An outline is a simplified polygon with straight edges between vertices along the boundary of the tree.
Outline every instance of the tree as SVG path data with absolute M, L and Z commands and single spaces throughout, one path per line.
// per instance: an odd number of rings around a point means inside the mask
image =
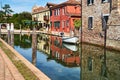
M 11 13 L 13 12 L 12 9 L 11 10 L 9 4 L 5 4 L 3 8 L 2 6 L 3 12 L 2 10 L 3 17 L 2 15 L 3 19 L 5 18 L 8 22 L 8 20 L 9 18 Z M 4 22 L 4 21 L 3 20 L 3 22 Z
M 0 12 L 0 23 L 3 22 L 5 14 L 1 9 Z
M 32 20 L 32 16 L 31 13 L 27 12 L 23 12 L 21 13 L 17 14 L 19 13 L 15 14 L 14 13 L 10 20 L 11 21 L 14 23 L 16 29 L 20 29 L 20 24 L 22 28 L 27 28 L 28 26 L 29 25 L 25 26 L 25 22 L 28 22 Z
M 5 13 L 5 17 L 6 16 L 12 13 L 13 11 L 9 8 L 12 8 L 8 5 L 10 4 L 5 4 L 4 7 L 2 7 Z
M 79 29 L 81 25 L 81 20 L 77 19 L 74 20 L 74 25 L 77 30 L 79 30 Z

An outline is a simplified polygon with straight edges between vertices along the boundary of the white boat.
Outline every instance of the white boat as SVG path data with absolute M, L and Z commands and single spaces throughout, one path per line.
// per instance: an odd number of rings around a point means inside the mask
M 79 38 L 77 37 L 62 37 L 62 41 L 66 43 L 77 44 L 79 40 Z
M 71 44 L 69 44 L 63 43 L 63 47 L 64 46 L 68 49 L 73 51 L 77 51 L 78 49 L 77 45 Z

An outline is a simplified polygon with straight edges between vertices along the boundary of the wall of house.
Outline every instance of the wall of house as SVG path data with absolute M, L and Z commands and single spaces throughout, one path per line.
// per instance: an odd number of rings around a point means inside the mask
M 55 9 L 52 10 L 52 15 L 50 19 L 52 23 L 52 31 L 66 32 L 69 33 L 70 31 L 70 29 L 74 29 L 73 19 L 78 19 L 78 17 L 71 17 L 70 13 L 71 14 L 80 14 L 80 6 L 76 6 L 76 9 L 75 6 L 64 6 L 66 7 L 61 7 L 56 9 L 60 9 L 60 14 L 55 16 L 54 13 L 54 11 Z M 60 21 L 60 26 L 59 30 L 55 29 L 54 26 L 54 22 L 56 21 Z M 62 11 L 64 11 L 61 9 L 65 8 L 65 12 L 64 16 Z M 63 21 L 65 21 L 65 25 L 64 28 L 62 27 L 63 23 Z M 70 21 L 68 22 L 69 26 L 66 25 L 66 21 Z
M 113 0 L 112 3 L 113 1 L 112 6 L 112 8 L 111 13 L 109 17 L 108 24 L 107 37 L 108 40 L 107 43 L 108 46 L 113 48 L 117 50 L 120 50 L 120 0 Z
M 92 43 L 97 44 L 98 44 L 102 45 L 104 40 L 103 36 L 105 35 L 103 35 L 104 33 L 102 30 L 102 25 L 101 14 L 105 15 L 109 15 L 110 9 L 110 3 L 106 2 L 107 3 L 101 3 L 101 0 L 94 0 L 94 1 L 93 5 L 87 5 L 87 0 L 83 0 L 82 3 L 82 20 L 83 34 L 83 41 Z M 88 17 L 93 17 L 93 28 L 90 30 L 88 30 Z M 102 36 L 100 36 L 101 34 Z
M 81 13 L 80 6 L 81 5 L 77 5 L 75 6 L 66 6 L 66 10 L 67 8 L 66 12 L 69 13 L 73 13 L 80 14 Z
M 50 23 L 50 11 L 48 10 L 44 10 L 46 11 L 41 11 L 37 13 L 32 14 L 32 20 L 34 20 L 34 17 L 37 17 L 37 20 L 41 23 L 51 24 Z M 45 21 L 44 19 L 44 15 L 48 15 L 49 17 L 49 21 Z
M 63 30 L 62 26 L 62 22 L 65 21 L 65 23 L 68 19 L 69 21 L 69 16 L 68 16 L 64 14 L 63 16 L 62 11 L 63 7 L 59 8 L 56 9 L 60 9 L 60 14 L 58 15 L 54 15 L 54 11 L 55 9 L 52 10 L 52 17 L 51 15 L 50 19 L 52 23 L 52 31 L 56 31 L 55 27 L 54 26 L 54 22 L 59 21 L 60 21 L 60 26 L 59 31 L 62 32 L 63 31 L 68 32 L 66 26 L 65 26 Z M 65 7 L 64 7 L 65 9 L 67 8 Z M 65 10 L 65 12 L 66 12 L 66 11 Z M 57 31 L 58 31 L 58 30 L 57 29 Z

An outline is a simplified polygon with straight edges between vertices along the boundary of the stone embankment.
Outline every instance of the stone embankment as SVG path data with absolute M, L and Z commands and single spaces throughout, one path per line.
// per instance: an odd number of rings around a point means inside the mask
M 116 50 L 120 51 L 120 40 L 114 40 L 110 39 L 112 40 L 108 39 L 107 40 L 107 48 L 110 49 Z M 104 44 L 104 40 L 102 39 L 103 40 L 99 40 L 95 37 L 94 39 L 97 39 L 94 41 L 93 39 L 89 40 L 87 38 L 85 41 L 83 37 L 83 42 L 86 42 L 92 44 L 103 46 Z M 53 32 L 45 31 L 36 31 L 37 33 L 41 33 L 53 35 L 59 36 L 60 34 L 60 33 L 52 31 Z M 33 31 L 27 30 L 21 30 L 23 31 L 19 30 L 14 30 L 14 34 L 27 33 L 33 33 Z M 7 30 L 3 29 L 1 30 L 2 34 L 6 34 L 9 32 Z M 70 36 L 70 34 L 68 33 L 64 33 L 64 36 Z M 87 42 L 87 40 L 88 40 L 88 41 Z M 93 42 L 90 42 L 91 41 Z
M 32 64 L 26 59 L 22 56 L 19 54 L 21 53 L 19 53 L 15 50 L 13 49 L 15 48 L 13 48 L 6 43 L 6 42 L 1 39 L 0 40 L 8 49 L 9 49 L 16 55 L 14 56 L 18 56 L 16 57 L 20 59 L 18 60 L 21 60 L 32 72 L 39 80 L 52 80 L 48 77 L 42 72 Z M 0 63 L 3 63 L 3 65 L 6 65 L 6 67 L 5 66 L 1 67 L 0 65 L 0 68 L 5 68 L 7 67 L 6 71 L 7 70 L 10 70 L 8 71 L 7 72 L 5 75 L 10 74 L 10 77 L 15 80 L 24 80 L 24 79 L 19 73 L 17 69 L 16 71 L 16 67 L 11 63 L 13 62 L 7 62 L 10 61 L 8 57 L 6 56 L 5 55 L 3 52 L 4 51 L 0 51 L 0 54 L 4 54 L 4 55 L 1 55 L 4 56 L 2 60 L 1 56 L 0 57 Z M 1 74 L 0 76 L 0 80 L 4 80 L 5 79 L 1 79 L 5 77 L 1 77 Z M 3 70 L 2 73 L 1 71 L 0 74 L 3 73 L 5 72 Z M 5 60 L 6 64 L 4 64 L 4 62 Z M 3 69 L 0 69 L 0 71 L 2 70 Z M 4 76 L 4 74 L 2 75 Z

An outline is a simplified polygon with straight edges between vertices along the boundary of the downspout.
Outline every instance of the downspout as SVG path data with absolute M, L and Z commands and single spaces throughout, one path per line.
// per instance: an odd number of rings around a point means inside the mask
M 110 4 L 110 14 L 112 10 L 112 0 L 109 0 Z

